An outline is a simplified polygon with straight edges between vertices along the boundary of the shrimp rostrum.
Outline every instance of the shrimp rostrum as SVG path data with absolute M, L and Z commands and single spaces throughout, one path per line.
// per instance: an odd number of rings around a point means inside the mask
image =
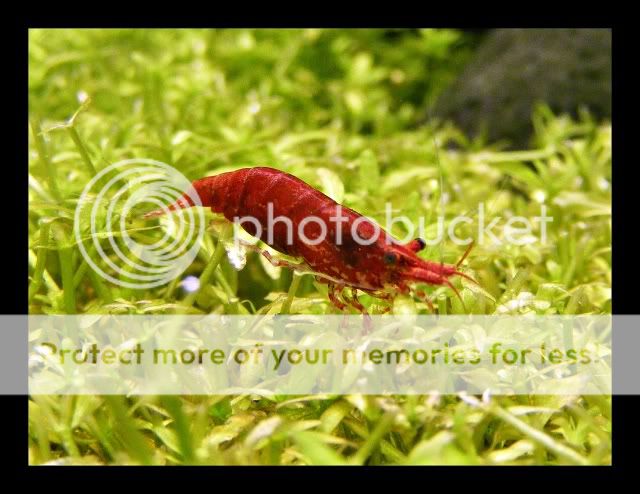
M 449 279 L 456 275 L 476 282 L 458 269 L 470 250 L 471 244 L 458 263 L 454 265 L 422 259 L 416 254 L 426 246 L 420 238 L 403 245 L 369 219 L 339 203 L 292 175 L 269 167 L 255 167 L 242 169 L 196 180 L 191 185 L 201 200 L 202 206 L 210 207 L 213 212 L 222 214 L 227 220 L 239 222 L 243 229 L 279 252 L 303 260 L 299 265 L 276 261 L 264 250 L 264 255 L 275 264 L 313 272 L 319 281 L 327 282 L 329 299 L 337 307 L 342 310 L 349 306 L 367 314 L 357 297 L 358 290 L 379 298 L 391 300 L 397 295 L 411 292 L 411 284 L 420 283 L 449 286 L 459 298 L 459 293 Z M 179 200 L 167 207 L 168 211 L 194 206 L 191 196 L 186 193 Z M 153 211 L 145 217 L 159 216 L 163 211 Z M 421 292 L 414 293 L 423 295 L 430 307 L 432 302 Z M 342 291 L 349 287 L 350 297 Z

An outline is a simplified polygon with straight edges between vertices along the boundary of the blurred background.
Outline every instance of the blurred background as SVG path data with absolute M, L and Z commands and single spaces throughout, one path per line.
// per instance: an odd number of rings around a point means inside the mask
M 485 133 L 490 141 L 505 139 L 512 146 L 527 146 L 533 130 L 531 116 L 536 104 L 544 102 L 556 113 L 566 113 L 575 117 L 580 110 L 586 110 L 601 119 L 609 119 L 611 112 L 611 31 L 606 29 L 498 29 L 472 33 L 474 50 L 455 81 L 437 98 L 435 114 L 444 118 L 450 118 L 461 128 L 471 134 Z
M 491 142 L 503 140 L 508 147 L 528 146 L 533 132 L 532 115 L 536 103 L 546 103 L 553 112 L 577 116 L 580 110 L 588 110 L 599 119 L 611 117 L 611 31 L 606 29 L 520 29 L 464 30 L 423 29 L 395 30 L 334 30 L 175 31 L 145 30 L 88 32 L 80 39 L 73 32 L 31 32 L 30 108 L 40 107 L 39 100 L 59 90 L 65 73 L 76 70 L 76 80 L 85 76 L 100 76 L 100 70 L 118 71 L 122 87 L 106 79 L 91 88 L 96 108 L 108 112 L 122 106 L 121 97 L 137 97 L 134 79 L 140 70 L 150 71 L 148 84 L 179 83 L 180 73 L 164 81 L 152 70 L 171 57 L 174 63 L 184 63 L 180 70 L 193 70 L 191 85 L 194 107 L 221 89 L 246 91 L 248 97 L 269 93 L 289 100 L 291 110 L 314 106 L 313 123 L 319 126 L 343 115 L 363 133 L 416 125 L 434 118 L 450 119 L 470 137 L 483 135 Z M 59 98 L 52 118 L 66 119 L 78 108 L 74 92 L 65 88 L 65 97 Z M 58 72 L 58 87 L 41 76 L 48 71 Z M 214 101 L 206 104 L 225 107 L 225 101 Z M 166 51 L 167 38 L 171 39 L 173 50 Z M 78 66 L 84 57 L 89 57 L 90 63 Z

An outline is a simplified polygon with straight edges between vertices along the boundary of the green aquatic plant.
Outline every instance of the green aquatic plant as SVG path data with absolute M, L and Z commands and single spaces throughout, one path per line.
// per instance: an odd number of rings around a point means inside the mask
M 611 126 L 585 114 L 577 121 L 541 106 L 533 116 L 535 148 L 509 152 L 480 139 L 470 140 L 447 122 L 420 123 L 424 109 L 455 75 L 469 52 L 465 35 L 449 30 L 384 31 L 370 30 L 31 30 L 29 42 L 29 309 L 32 314 L 112 313 L 117 314 L 194 314 L 337 313 L 327 300 L 326 286 L 272 265 L 252 252 L 243 270 L 236 270 L 225 254 L 226 227 L 207 211 L 206 222 L 214 221 L 188 271 L 167 285 L 144 290 L 114 285 L 101 278 L 84 260 L 73 233 L 74 213 L 85 185 L 106 166 L 122 159 L 153 158 L 172 165 L 190 180 L 246 166 L 270 165 L 294 174 L 346 205 L 382 223 L 387 202 L 410 219 L 427 218 L 427 236 L 435 236 L 438 216 L 446 222 L 463 213 L 474 219 L 462 232 L 475 236 L 483 203 L 485 219 L 538 216 L 543 203 L 554 220 L 547 225 L 547 241 L 507 246 L 504 229 L 496 229 L 497 243 L 478 242 L 466 264 L 482 287 L 460 286 L 463 303 L 444 287 L 428 289 L 440 314 L 607 314 L 611 312 Z M 33 396 L 29 403 L 30 463 L 79 464 L 608 464 L 611 460 L 611 399 L 599 396 L 530 396 L 494 397 L 488 402 L 451 396 L 194 396 L 167 397 Z M 423 257 L 453 263 L 465 249 L 445 240 L 424 250 Z M 137 240 L 151 242 L 166 233 L 162 226 L 134 219 L 126 227 Z M 391 310 L 428 313 L 428 305 L 408 297 L 399 297 Z M 199 290 L 189 293 L 183 282 L 189 275 L 199 279 Z M 377 300 L 364 296 L 360 300 L 374 313 L 382 308 Z M 399 223 L 392 233 L 404 234 Z

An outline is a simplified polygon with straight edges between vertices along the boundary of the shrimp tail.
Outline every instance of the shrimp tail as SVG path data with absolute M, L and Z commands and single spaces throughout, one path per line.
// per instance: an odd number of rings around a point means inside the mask
M 164 207 L 147 213 L 143 215 L 143 219 L 147 219 L 161 216 L 169 212 L 189 208 L 198 205 L 204 206 L 206 207 L 211 205 L 210 193 L 211 185 L 210 187 L 211 181 L 216 177 L 206 177 L 206 178 L 193 181 L 190 188 L 190 189 L 182 194 L 175 202 Z
M 147 213 L 142 216 L 143 219 L 148 219 L 158 217 L 172 211 L 175 211 L 195 206 L 195 203 L 189 194 L 186 193 L 176 201 L 174 203 L 170 204 L 163 208 L 158 209 Z

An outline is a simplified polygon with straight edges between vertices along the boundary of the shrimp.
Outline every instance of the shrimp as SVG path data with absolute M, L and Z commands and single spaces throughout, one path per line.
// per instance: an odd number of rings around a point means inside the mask
M 421 259 L 417 254 L 427 245 L 419 238 L 403 245 L 373 222 L 355 211 L 339 204 L 329 197 L 291 174 L 268 167 L 252 167 L 194 180 L 192 186 L 204 206 L 232 221 L 250 217 L 255 220 L 240 222 L 243 229 L 283 254 L 302 259 L 301 265 L 275 260 L 265 251 L 261 251 L 273 265 L 314 272 L 318 280 L 328 284 L 329 301 L 341 311 L 350 306 L 367 316 L 366 310 L 357 297 L 358 290 L 377 298 L 392 301 L 396 295 L 410 293 L 410 283 L 448 286 L 462 300 L 458 291 L 448 278 L 459 276 L 478 283 L 458 269 L 471 250 L 471 244 L 458 262 L 453 265 Z M 195 206 L 189 194 L 185 193 L 179 200 L 167 207 L 170 211 Z M 161 215 L 166 210 L 158 210 L 144 215 L 149 218 Z M 415 292 L 430 305 L 433 311 L 433 305 L 424 292 Z M 350 298 L 344 294 L 345 287 L 350 289 Z

